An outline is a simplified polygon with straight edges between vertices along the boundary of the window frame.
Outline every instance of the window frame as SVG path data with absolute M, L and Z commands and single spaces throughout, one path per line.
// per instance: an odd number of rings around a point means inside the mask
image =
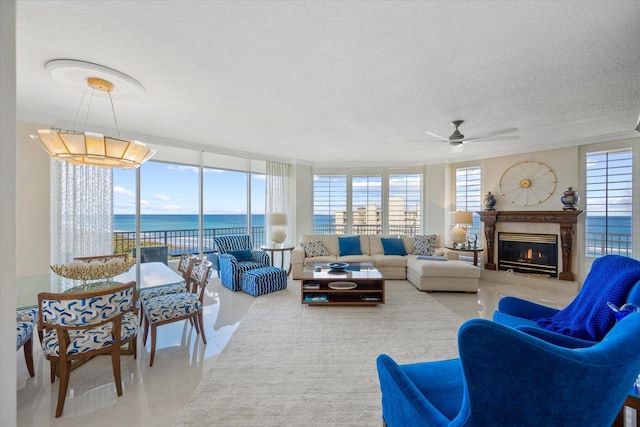
M 479 215 L 475 212 L 482 210 L 482 165 L 471 165 L 473 166 L 456 167 L 453 172 L 454 180 L 454 210 L 472 212 L 473 224 L 467 227 L 467 232 L 468 236 L 474 235 L 476 239 L 480 235 L 481 229 L 481 223 Z M 474 182 L 472 186 L 468 183 Z
M 583 248 L 585 257 L 593 258 L 609 254 L 617 254 L 634 257 L 638 253 L 637 237 L 637 220 L 634 210 L 634 200 L 636 200 L 637 187 L 634 182 L 637 178 L 634 168 L 636 157 L 633 146 L 601 149 L 591 147 L 586 149 L 583 156 L 585 209 L 584 224 L 584 243 Z M 615 212 L 624 212 L 629 213 L 631 230 L 627 233 L 614 233 L 616 226 L 612 225 Z M 627 203 L 611 203 L 611 199 L 622 199 L 619 195 L 609 193 L 628 192 L 627 196 L 621 196 Z M 605 156 L 599 163 L 599 167 L 593 169 L 589 165 L 595 161 L 597 156 Z M 595 228 L 599 226 L 596 218 L 602 218 L 603 231 L 596 232 Z M 621 175 L 631 174 L 629 180 L 623 181 L 615 179 Z M 615 208 L 628 206 L 628 210 L 620 210 Z M 629 165 L 615 163 L 629 161 Z M 599 181 L 591 179 L 596 177 L 602 177 Z M 595 238 L 596 234 L 602 235 L 602 238 Z M 602 171 L 598 176 L 595 171 Z M 590 177 L 590 171 L 595 172 Z M 628 244 L 629 248 L 622 248 Z M 599 198 L 601 202 L 597 203 Z
M 389 217 L 390 211 L 389 207 L 390 201 L 390 180 L 392 176 L 406 175 L 411 176 L 420 176 L 419 193 L 420 191 L 418 203 L 420 207 L 417 220 L 418 225 L 415 229 L 414 234 L 418 234 L 422 233 L 426 222 L 424 216 L 425 191 L 426 175 L 423 168 L 386 168 L 340 169 L 335 169 L 331 168 L 325 169 L 317 168 L 311 170 L 312 180 L 311 214 L 312 216 L 311 221 L 313 228 L 315 234 L 341 234 L 343 233 L 323 233 L 316 221 L 317 208 L 316 189 L 316 183 L 319 177 L 324 178 L 328 176 L 339 177 L 343 177 L 346 183 L 345 206 L 345 215 L 346 219 L 343 234 L 347 234 L 359 233 L 357 229 L 353 225 L 353 178 L 367 176 L 381 176 L 382 204 L 380 208 L 381 216 L 381 233 L 374 234 L 390 235 Z

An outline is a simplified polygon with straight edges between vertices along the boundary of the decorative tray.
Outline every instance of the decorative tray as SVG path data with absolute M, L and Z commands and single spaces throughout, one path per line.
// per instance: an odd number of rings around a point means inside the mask
M 341 281 L 335 281 L 337 282 L 332 282 L 328 284 L 328 287 L 335 290 L 346 290 L 353 289 L 357 287 L 357 285 L 355 282 Z
M 338 262 L 328 263 L 328 265 L 332 271 L 344 271 L 349 265 L 348 263 Z

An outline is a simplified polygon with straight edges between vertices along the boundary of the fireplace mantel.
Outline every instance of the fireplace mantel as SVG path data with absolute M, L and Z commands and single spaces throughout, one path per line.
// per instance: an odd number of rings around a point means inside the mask
M 486 251 L 487 261 L 484 266 L 487 270 L 496 270 L 496 265 L 494 261 L 495 250 L 494 249 L 495 245 L 494 238 L 496 222 L 554 223 L 560 224 L 560 233 L 562 253 L 562 271 L 559 275 L 560 280 L 574 281 L 575 277 L 571 268 L 573 237 L 578 217 L 583 211 L 562 210 L 564 211 L 481 211 L 477 213 L 484 224 L 484 228 L 486 243 Z

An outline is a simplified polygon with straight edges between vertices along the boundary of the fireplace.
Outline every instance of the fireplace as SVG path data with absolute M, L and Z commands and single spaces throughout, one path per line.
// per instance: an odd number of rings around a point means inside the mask
M 558 280 L 575 281 L 575 276 L 572 270 L 572 263 L 574 262 L 573 245 L 573 238 L 575 231 L 575 226 L 578 221 L 578 218 L 584 211 L 562 210 L 560 211 L 482 211 L 476 212 L 479 216 L 484 225 L 485 249 L 485 254 L 486 258 L 484 266 L 486 270 L 496 270 L 497 266 L 494 261 L 496 246 L 494 240 L 497 223 L 554 223 L 559 225 L 559 230 L 562 262 L 561 270 L 558 275 Z M 560 270 L 560 264 L 557 268 Z
M 515 272 L 546 275 L 550 277 L 558 277 L 558 236 L 554 234 L 540 234 L 520 233 L 498 232 L 498 270 L 512 270 Z

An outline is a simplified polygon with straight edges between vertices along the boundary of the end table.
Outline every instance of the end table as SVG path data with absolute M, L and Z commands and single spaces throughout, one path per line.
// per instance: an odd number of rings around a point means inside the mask
M 275 252 L 280 252 L 280 268 L 284 269 L 284 264 L 285 252 L 289 252 L 291 254 L 294 248 L 294 246 L 283 244 L 274 244 L 270 245 L 263 245 L 259 248 L 264 251 L 269 253 L 271 260 L 271 264 L 273 267 L 275 262 L 274 257 Z M 289 260 L 289 266 L 287 270 L 287 275 L 290 275 L 291 269 L 291 260 Z
M 470 247 L 458 248 L 450 246 L 446 246 L 446 248 L 454 251 L 461 252 L 472 252 L 473 254 L 473 265 L 476 266 L 478 265 L 478 253 L 483 251 L 484 249 L 480 247 L 476 247 L 468 248 Z

